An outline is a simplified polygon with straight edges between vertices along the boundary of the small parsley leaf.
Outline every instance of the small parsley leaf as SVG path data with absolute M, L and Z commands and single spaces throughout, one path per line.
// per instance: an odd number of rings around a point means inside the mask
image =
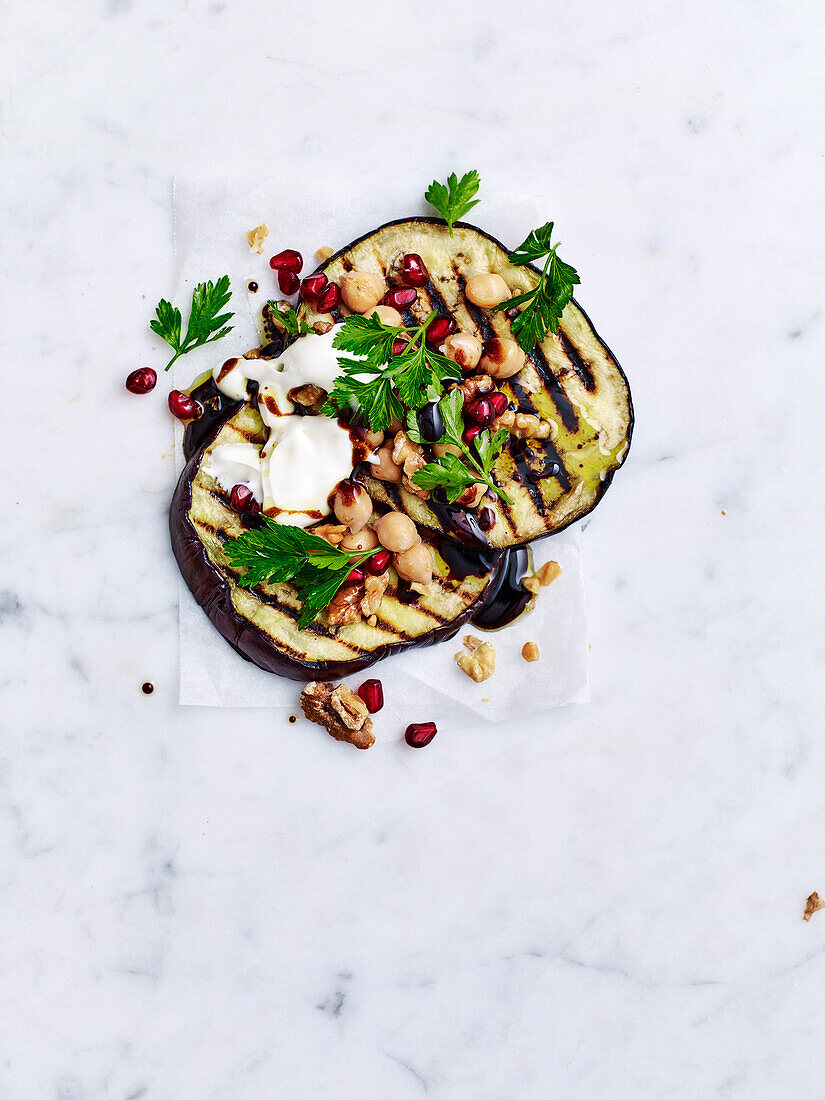
M 269 314 L 274 324 L 282 327 L 285 333 L 290 336 L 308 335 L 312 330 L 304 317 L 299 318 L 294 308 L 290 307 L 286 308 L 280 307 L 275 301 L 269 300 L 266 305 L 269 309 Z
M 446 185 L 433 180 L 425 194 L 425 199 L 440 213 L 447 223 L 450 236 L 453 237 L 453 224 L 465 216 L 480 200 L 475 199 L 480 183 L 480 178 L 477 170 L 472 170 L 458 179 L 454 172 L 449 176 Z
M 166 366 L 167 371 L 179 357 L 196 348 L 220 339 L 231 331 L 232 326 L 225 324 L 235 315 L 231 312 L 220 314 L 230 300 L 231 294 L 229 276 L 223 276 L 214 284 L 210 281 L 198 284 L 193 291 L 192 303 L 185 337 L 181 340 L 182 319 L 180 310 L 165 299 L 161 299 L 156 308 L 156 319 L 150 320 L 150 328 L 174 349 L 175 354 Z

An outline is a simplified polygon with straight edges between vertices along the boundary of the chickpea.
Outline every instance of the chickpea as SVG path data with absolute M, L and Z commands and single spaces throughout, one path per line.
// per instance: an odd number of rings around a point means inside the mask
M 478 337 L 468 333 L 458 332 L 447 337 L 442 348 L 443 354 L 461 367 L 464 372 L 469 372 L 477 366 L 482 354 L 482 345 Z
M 394 307 L 379 304 L 369 314 L 376 313 L 382 324 L 394 327 L 403 327 L 403 319 L 400 313 Z
M 370 463 L 369 473 L 379 480 L 396 483 L 400 482 L 403 475 L 403 469 L 392 460 L 392 443 L 384 443 L 375 453 L 378 460 L 376 464 Z
M 510 296 L 510 290 L 502 276 L 492 273 L 486 273 L 474 276 L 467 280 L 465 287 L 465 293 L 468 299 L 477 306 L 484 308 L 490 308 L 499 304 Z
M 413 521 L 403 513 L 391 511 L 381 516 L 375 521 L 374 529 L 382 546 L 391 551 L 396 552 L 408 550 L 420 541 L 417 529 Z
M 351 532 L 358 532 L 365 526 L 372 514 L 372 500 L 364 487 L 350 480 L 344 480 L 339 485 L 335 493 L 333 504 L 334 513 L 339 522 L 348 526 Z
M 374 531 L 368 527 L 363 527 L 361 530 L 355 533 L 350 532 L 343 537 L 339 545 L 342 550 L 355 551 L 368 551 L 374 549 L 378 544 L 378 538 Z
M 525 364 L 526 357 L 524 351 L 514 340 L 507 338 L 494 338 L 484 342 L 484 352 L 481 362 L 481 366 L 491 377 L 499 380 L 510 378 L 519 372 Z
M 365 314 L 372 311 L 380 301 L 386 291 L 386 285 L 384 279 L 378 274 L 367 272 L 351 271 L 342 276 L 340 280 L 341 293 L 345 305 L 354 312 L 361 314 Z
M 462 453 L 461 449 L 456 445 L 448 443 L 436 443 L 431 446 L 436 457 L 441 457 L 446 454 L 452 454 L 457 457 L 461 457 Z
M 433 570 L 432 554 L 428 546 L 421 542 L 404 551 L 394 554 L 393 563 L 400 577 L 410 582 L 415 582 L 421 584 L 427 584 L 432 580 Z

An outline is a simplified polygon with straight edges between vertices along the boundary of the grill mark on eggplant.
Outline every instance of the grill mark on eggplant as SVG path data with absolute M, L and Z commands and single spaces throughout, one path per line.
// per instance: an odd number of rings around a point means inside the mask
M 563 424 L 567 431 L 574 435 L 578 430 L 579 422 L 578 413 L 557 379 L 541 347 L 537 345 L 534 349 L 526 353 L 551 397 L 561 418 Z
M 586 390 L 592 393 L 596 390 L 595 378 L 590 368 L 563 330 L 560 329 L 559 335 L 562 348 L 574 371 Z

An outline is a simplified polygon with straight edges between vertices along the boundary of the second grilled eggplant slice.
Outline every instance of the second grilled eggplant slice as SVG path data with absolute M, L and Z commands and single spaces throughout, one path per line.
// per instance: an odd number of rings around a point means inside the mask
M 434 552 L 434 582 L 422 595 L 399 583 L 391 569 L 391 584 L 382 601 L 374 626 L 364 620 L 332 630 L 321 619 L 302 631 L 297 624 L 300 605 L 293 588 L 286 584 L 263 585 L 250 591 L 238 585 L 238 575 L 223 549 L 227 539 L 239 536 L 245 528 L 242 518 L 229 506 L 228 495 L 204 469 L 212 447 L 241 442 L 263 445 L 266 433 L 260 416 L 251 405 L 228 402 L 223 405 L 210 379 L 197 393 L 214 427 L 205 434 L 199 420 L 192 423 L 198 428 L 185 449 L 189 461 L 180 478 L 169 513 L 173 549 L 186 583 L 214 625 L 240 654 L 266 670 L 297 680 L 338 678 L 358 671 L 383 658 L 411 646 L 429 645 L 452 637 L 473 615 L 488 609 L 488 602 L 507 579 L 510 554 L 455 556 L 453 545 L 438 551 L 443 541 L 436 531 L 421 531 Z
M 490 530 L 482 531 L 473 512 L 442 506 L 372 477 L 366 482 L 374 499 L 409 514 L 419 525 L 439 528 L 460 541 L 501 548 L 517 546 L 566 527 L 591 511 L 599 502 L 628 451 L 633 425 L 632 403 L 626 376 L 582 309 L 572 300 L 564 311 L 558 338 L 551 334 L 529 354 L 525 368 L 516 376 L 498 384 L 522 412 L 537 414 L 555 425 L 553 439 L 530 442 L 511 436 L 493 471 L 497 482 L 514 501 L 511 507 L 498 499 L 484 501 L 496 520 Z M 430 275 L 404 322 L 423 321 L 433 309 L 453 316 L 459 329 L 484 338 L 511 336 L 510 321 L 504 312 L 487 312 L 470 303 L 463 291 L 468 278 L 488 271 L 501 274 L 514 296 L 535 286 L 541 274 L 533 267 L 511 265 L 506 247 L 474 226 L 456 224 L 451 238 L 442 220 L 418 217 L 391 222 L 347 246 L 320 267 L 333 282 L 352 269 L 384 274 L 390 286 L 400 285 L 399 264 L 406 252 L 421 255 Z M 301 308 L 310 323 L 330 319 L 305 305 Z

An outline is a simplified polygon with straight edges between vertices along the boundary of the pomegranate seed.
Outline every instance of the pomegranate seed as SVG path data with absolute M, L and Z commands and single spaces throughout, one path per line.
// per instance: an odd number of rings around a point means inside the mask
M 271 258 L 270 263 L 271 268 L 280 272 L 289 272 L 295 274 L 301 271 L 303 264 L 303 259 L 301 253 L 292 249 L 286 249 Z
M 406 308 L 416 301 L 417 297 L 417 291 L 413 288 L 402 288 L 389 289 L 383 298 L 382 304 L 398 309 Z
M 260 505 L 255 499 L 249 487 L 243 484 L 236 484 L 232 489 L 230 495 L 230 505 L 237 513 L 247 513 L 251 515 L 256 515 L 260 513 Z
M 427 330 L 427 341 L 434 344 L 439 344 L 449 335 L 457 329 L 456 323 L 451 316 L 438 316 L 432 321 Z
M 384 699 L 382 682 L 377 679 L 367 679 L 358 689 L 358 694 L 366 705 L 370 713 L 375 713 L 383 707 L 384 703 Z
M 354 568 L 348 575 L 346 583 L 351 584 L 356 584 L 362 582 L 365 578 L 364 570 L 360 568 Z
M 427 746 L 433 739 L 437 732 L 436 724 L 432 722 L 416 723 L 408 725 L 405 734 L 405 739 L 408 745 L 418 748 Z
M 374 554 L 365 564 L 366 569 L 371 575 L 376 576 L 383 574 L 388 568 L 390 563 L 391 555 L 390 551 L 385 549 L 381 549 Z
M 316 307 L 319 312 L 330 312 L 339 305 L 341 297 L 339 285 L 333 283 L 328 283 L 317 299 Z
M 285 269 L 278 272 L 278 284 L 282 293 L 286 295 L 292 295 L 299 289 L 300 283 L 298 275 L 291 271 Z
M 408 344 L 407 340 L 400 337 L 394 340 L 392 347 L 392 355 L 395 356 L 400 355 L 406 348 Z
M 135 394 L 144 394 L 149 392 L 154 389 L 157 379 L 156 371 L 149 367 L 143 367 L 137 369 L 129 374 L 126 380 L 125 385 L 128 391 Z
M 168 400 L 169 409 L 175 417 L 182 421 L 193 420 L 201 415 L 202 409 L 198 402 L 186 394 L 178 390 L 172 390 L 169 395 Z
M 317 272 L 304 278 L 301 283 L 301 295 L 304 300 L 308 302 L 315 302 L 326 287 L 328 283 L 327 276 L 322 272 Z
M 414 287 L 423 286 L 427 281 L 428 275 L 427 270 L 421 257 L 417 254 L 405 254 L 402 260 L 401 269 L 401 276 L 402 280 L 407 286 Z
M 495 416 L 494 409 L 491 401 L 485 397 L 481 397 L 471 403 L 467 406 L 465 411 L 468 418 L 480 426 L 485 427 L 491 423 Z
M 462 438 L 465 443 L 469 446 L 482 429 L 479 425 L 470 425 L 463 431 Z
M 500 391 L 495 391 L 489 395 L 489 400 L 493 407 L 496 417 L 501 416 L 506 410 L 509 404 L 509 401 L 506 395 Z

